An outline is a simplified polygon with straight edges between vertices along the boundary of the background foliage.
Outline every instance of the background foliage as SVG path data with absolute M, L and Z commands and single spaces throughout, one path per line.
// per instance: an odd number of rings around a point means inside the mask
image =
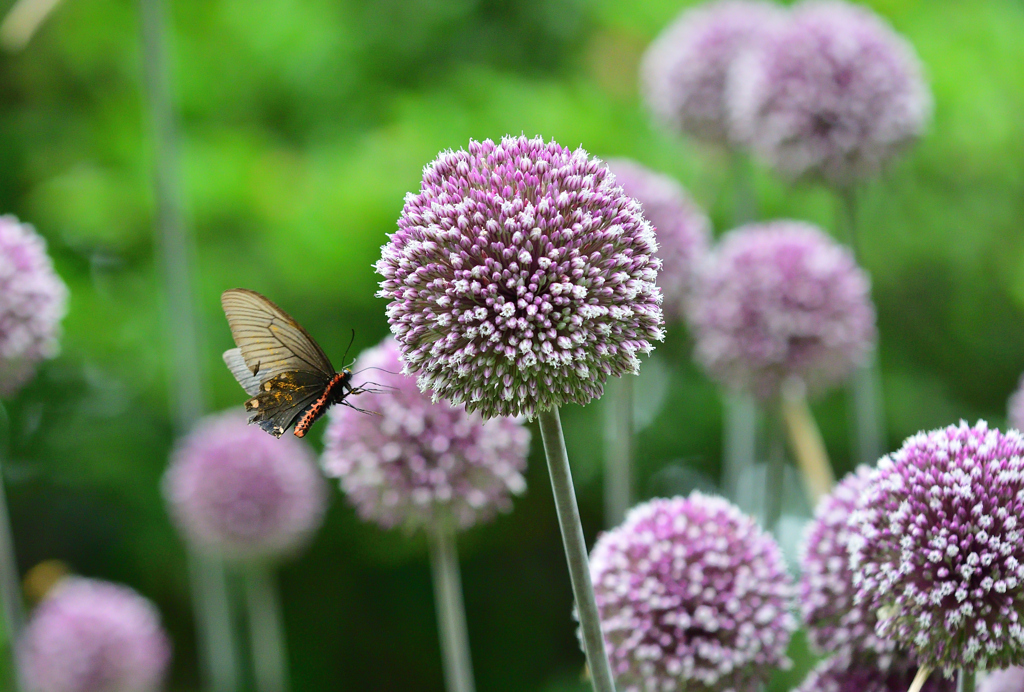
M 710 211 L 720 232 L 731 215 L 727 162 L 653 128 L 636 97 L 636 64 L 645 46 L 681 7 L 679 0 L 171 0 L 175 88 L 181 111 L 184 185 L 196 239 L 195 266 L 210 411 L 241 405 L 242 393 L 219 360 L 231 340 L 217 298 L 226 287 L 247 286 L 274 297 L 338 359 L 354 326 L 357 350 L 376 343 L 388 330 L 371 265 L 424 165 L 443 149 L 509 133 L 539 134 L 603 157 L 628 156 L 677 176 Z M 72 296 L 61 355 L 10 406 L 13 463 L 7 467 L 14 526 L 22 571 L 44 559 L 60 557 L 81 573 L 129 583 L 159 603 L 176 648 L 171 688 L 193 689 L 197 678 L 184 552 L 165 512 L 158 487 L 173 437 L 166 397 L 176 375 L 165 368 L 160 291 L 154 257 L 151 164 L 143 103 L 137 6 L 122 0 L 65 0 L 25 51 L 0 57 L 0 210 L 32 223 L 45 235 Z M 875 0 L 871 4 L 914 43 L 926 67 L 936 100 L 934 123 L 916 151 L 863 193 L 863 259 L 874 280 L 890 446 L 916 430 L 981 416 L 1002 426 L 1007 397 L 1024 367 L 1024 40 L 1024 5 L 1016 0 Z M 337 493 L 324 528 L 310 551 L 284 569 L 281 579 L 296 690 L 439 690 L 443 681 L 423 541 L 363 524 Z M 526 494 L 511 514 L 465 535 L 459 545 L 478 688 L 500 691 L 576 689 L 582 664 L 570 617 L 571 597 L 542 455 L 535 443 Z M 665 372 L 669 386 L 638 441 L 638 488 L 643 497 L 685 491 L 718 478 L 722 415 L 717 392 L 690 363 L 687 336 L 677 327 L 645 368 L 644 388 Z M 592 540 L 601 523 L 600 413 L 596 404 L 564 414 L 587 536 Z M 805 218 L 834 230 L 835 201 L 824 188 L 790 188 L 758 170 L 756 182 L 764 216 Z M 840 392 L 815 406 L 838 469 L 850 468 L 845 396 Z M 796 679 L 810 661 L 798 656 Z

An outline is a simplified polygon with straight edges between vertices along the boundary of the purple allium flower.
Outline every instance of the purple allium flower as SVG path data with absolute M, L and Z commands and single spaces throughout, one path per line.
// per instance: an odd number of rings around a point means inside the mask
M 530 432 L 524 425 L 508 417 L 485 421 L 479 413 L 467 413 L 464 407 L 431 401 L 431 397 L 419 390 L 414 378 L 396 373 L 401 369 L 399 346 L 390 338 L 359 356 L 355 369 L 379 368 L 373 374 L 385 392 L 360 394 L 359 405 L 381 414 L 373 417 L 342 406 L 331 409 L 322 464 L 329 476 L 340 478 L 342 489 L 364 519 L 373 520 L 387 528 L 402 524 L 412 528 L 438 523 L 464 529 L 511 508 L 511 496 L 525 491 L 524 471 L 529 450 Z
M 606 166 L 583 151 L 520 136 L 503 138 L 501 143 L 471 141 L 467 151 L 445 151 L 425 169 L 420 192 L 407 195 L 399 223 L 375 268 L 383 278 L 378 296 L 391 300 L 386 311 L 409 375 L 418 372 L 420 388 L 486 417 L 533 415 L 568 402 L 585 403 L 601 395 L 607 377 L 638 372 L 638 353 L 649 353 L 663 336 L 660 290 L 654 285 L 660 264 L 653 229 L 643 216 L 641 206 L 613 183 Z
M 151 602 L 128 587 L 98 580 L 70 577 L 60 582 L 37 607 L 27 625 L 17 647 L 17 655 L 27 692 L 150 692 L 160 687 L 171 653 L 170 643 L 161 626 L 159 613 Z
M 731 143 L 726 98 L 727 81 L 733 61 L 771 26 L 786 15 L 773 3 L 748 0 L 720 0 L 685 10 L 658 37 L 646 51 L 641 66 L 641 87 L 644 99 L 655 117 L 665 125 L 706 142 L 727 145 Z
M 231 559 L 248 560 L 274 559 L 296 551 L 309 540 L 321 523 L 327 499 L 326 486 L 317 467 L 314 455 L 304 443 L 291 437 L 276 439 L 254 426 L 248 426 L 244 413 L 231 411 L 206 417 L 177 445 L 164 480 L 164 494 L 175 522 L 188 540 L 199 548 Z
M 815 178 L 843 188 L 878 173 L 886 162 L 918 139 L 931 114 L 931 97 L 913 47 L 868 8 L 836 0 L 806 0 L 793 7 L 788 21 L 775 25 L 760 42 L 737 60 L 729 79 L 728 102 L 734 133 L 753 148 L 754 153 L 785 175 L 795 178 Z
M 843 655 L 837 655 L 820 662 L 807 676 L 795 692 L 907 692 L 917 672 L 917 667 L 907 666 L 885 669 L 866 663 L 849 663 Z M 954 682 L 932 674 L 923 685 L 922 692 L 954 692 L 956 686 Z
M 864 464 L 843 479 L 817 506 L 814 520 L 808 527 L 800 560 L 799 600 L 802 620 L 806 625 L 809 643 L 818 654 L 834 654 L 878 661 L 875 667 L 888 669 L 895 655 L 898 661 L 906 657 L 896 654 L 896 644 L 875 634 L 876 614 L 854 603 L 853 574 L 849 567 L 849 543 L 855 529 L 847 523 L 873 470 Z
M 869 280 L 848 250 L 808 223 L 793 221 L 778 221 L 741 227 L 726 234 L 706 264 L 693 299 L 690 316 L 695 338 L 695 356 L 713 377 L 730 388 L 750 391 L 763 400 L 776 396 L 783 381 L 792 375 L 804 381 L 810 391 L 820 391 L 844 380 L 868 355 L 875 339 L 875 312 L 869 296 Z
M 621 692 L 688 690 L 759 690 L 776 668 L 789 665 L 785 652 L 796 623 L 791 613 L 793 588 L 780 548 L 753 520 L 724 499 L 695 492 L 687 498 L 655 499 L 632 508 L 622 525 L 600 536 L 592 551 L 590 567 L 609 658 Z
M 710 234 L 710 219 L 693 201 L 681 185 L 669 176 L 657 173 L 629 159 L 614 159 L 607 162 L 609 168 L 615 176 L 615 182 L 621 186 L 625 193 L 641 203 L 645 216 L 654 226 L 659 247 L 657 255 L 662 261 L 662 268 L 657 281 L 664 297 L 663 310 L 666 319 L 682 320 L 694 282 L 694 274 L 707 252 Z
M 59 323 L 66 312 L 68 290 L 55 271 L 52 262 L 46 251 L 46 242 L 29 224 L 21 224 L 14 216 L 0 216 L 0 396 L 11 396 L 32 378 L 38 362 L 55 356 L 58 351 Z
M 877 634 L 909 650 L 922 665 L 943 669 L 948 677 L 957 666 L 972 669 L 999 668 L 1024 663 L 1024 634 L 1019 615 L 1024 590 L 1024 550 L 1020 522 L 1024 508 L 1024 438 L 1016 429 L 1004 434 L 981 421 L 971 428 L 966 423 L 912 436 L 897 451 L 881 459 L 849 520 L 854 532 L 849 541 L 856 604 L 866 611 L 878 613 Z
M 1011 667 L 1005 669 L 992 671 L 977 683 L 977 692 L 1024 692 L 1024 668 L 1018 667 Z
M 1024 426 L 1024 375 L 1022 375 L 1016 391 L 1012 394 L 1008 402 L 1008 426 L 1021 431 Z

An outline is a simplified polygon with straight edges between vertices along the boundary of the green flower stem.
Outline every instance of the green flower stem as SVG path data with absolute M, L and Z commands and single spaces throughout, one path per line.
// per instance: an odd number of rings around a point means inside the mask
M 0 599 L 8 637 L 9 650 L 12 660 L 16 689 L 23 689 L 17 659 L 14 653 L 16 643 L 20 638 L 24 623 L 24 611 L 18 566 L 6 498 L 6 491 L 3 479 L 3 475 L 9 451 L 10 429 L 9 421 L 5 406 L 0 401 L 0 425 L 3 431 L 3 438 L 0 444 Z
M 256 692 L 287 692 L 288 685 L 286 642 L 283 629 L 281 609 L 274 577 L 269 566 L 263 565 L 252 565 L 244 573 L 246 599 Z
M 781 517 L 785 472 L 785 446 L 784 435 L 779 407 L 777 405 L 769 408 L 767 416 L 768 454 L 764 498 L 764 528 L 769 531 L 773 530 Z
M 451 527 L 439 527 L 428 529 L 430 555 L 438 623 L 444 666 L 446 692 L 474 692 L 475 688 L 466 622 L 455 534 Z
M 755 221 L 758 216 L 757 198 L 753 182 L 753 168 L 749 157 L 746 153 L 739 151 L 732 151 L 731 162 L 734 191 L 733 217 L 732 222 L 734 228 Z
M 975 671 L 962 668 L 958 670 L 957 687 L 957 692 L 975 692 L 976 680 L 976 676 Z
M 604 413 L 605 437 L 605 526 L 609 528 L 616 526 L 622 522 L 632 502 L 633 416 L 634 377 L 628 375 L 608 381 L 606 388 L 606 393 L 602 400 Z
M 932 669 L 926 666 L 921 666 L 918 670 L 907 692 L 920 692 L 924 684 L 931 673 Z
M 806 397 L 806 389 L 803 383 L 796 379 L 789 379 L 783 384 L 781 407 L 783 417 L 793 453 L 801 472 L 810 507 L 814 508 L 822 497 L 830 492 L 835 483 L 835 478 L 820 431 L 809 408 Z
M 197 635 L 203 656 L 202 664 L 209 688 L 214 692 L 235 692 L 238 687 L 238 670 L 225 568 L 221 560 L 192 551 L 189 556 L 189 565 L 194 615 L 198 624 Z
M 741 479 L 744 475 L 744 471 L 753 468 L 755 462 L 757 434 L 757 406 L 753 397 L 744 392 L 730 392 L 725 398 L 724 442 L 724 464 L 722 474 L 722 486 L 727 496 L 735 501 L 739 498 Z
M 604 642 L 599 615 L 590 575 L 586 547 L 558 410 L 556 408 L 538 413 L 539 421 L 563 543 L 566 554 L 572 587 L 577 607 L 586 657 L 594 692 L 614 692 L 615 688 Z

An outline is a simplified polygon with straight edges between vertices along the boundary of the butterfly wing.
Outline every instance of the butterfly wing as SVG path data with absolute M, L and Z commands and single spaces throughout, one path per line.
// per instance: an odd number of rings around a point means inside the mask
M 292 426 L 301 415 L 323 396 L 329 381 L 319 374 L 311 371 L 294 371 L 278 375 L 258 385 L 253 397 L 244 403 L 246 410 L 254 415 L 249 418 L 249 423 L 256 423 L 265 431 L 279 437 Z
M 233 375 L 249 396 L 255 396 L 259 391 L 261 382 L 258 374 L 254 374 L 246 365 L 239 348 L 226 350 L 223 354 L 223 360 Z
M 256 292 L 245 289 L 232 289 L 222 293 L 222 304 L 238 351 L 248 371 L 262 383 L 284 373 L 300 371 L 315 372 L 329 381 L 335 371 L 327 356 L 307 332 L 290 316 L 268 299 Z M 243 382 L 232 363 L 228 362 L 228 366 L 247 392 L 249 379 Z

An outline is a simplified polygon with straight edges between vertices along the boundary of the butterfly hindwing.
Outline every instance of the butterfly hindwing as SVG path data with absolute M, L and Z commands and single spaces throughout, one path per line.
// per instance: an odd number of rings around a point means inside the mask
M 226 350 L 223 354 L 223 360 L 237 381 L 250 396 L 255 396 L 259 391 L 261 382 L 258 374 L 254 374 L 246 365 L 239 348 Z
M 246 410 L 253 414 L 249 419 L 249 423 L 257 423 L 265 431 L 279 437 L 311 406 L 322 396 L 330 380 L 314 372 L 306 371 L 295 371 L 280 374 L 265 381 L 259 385 L 256 392 L 245 404 Z
M 222 293 L 222 303 L 235 343 L 247 369 L 262 382 L 288 372 L 315 372 L 327 380 L 335 373 L 334 368 L 320 347 L 296 321 L 267 298 L 253 291 L 245 289 L 232 289 Z M 246 384 L 235 374 L 244 388 Z

